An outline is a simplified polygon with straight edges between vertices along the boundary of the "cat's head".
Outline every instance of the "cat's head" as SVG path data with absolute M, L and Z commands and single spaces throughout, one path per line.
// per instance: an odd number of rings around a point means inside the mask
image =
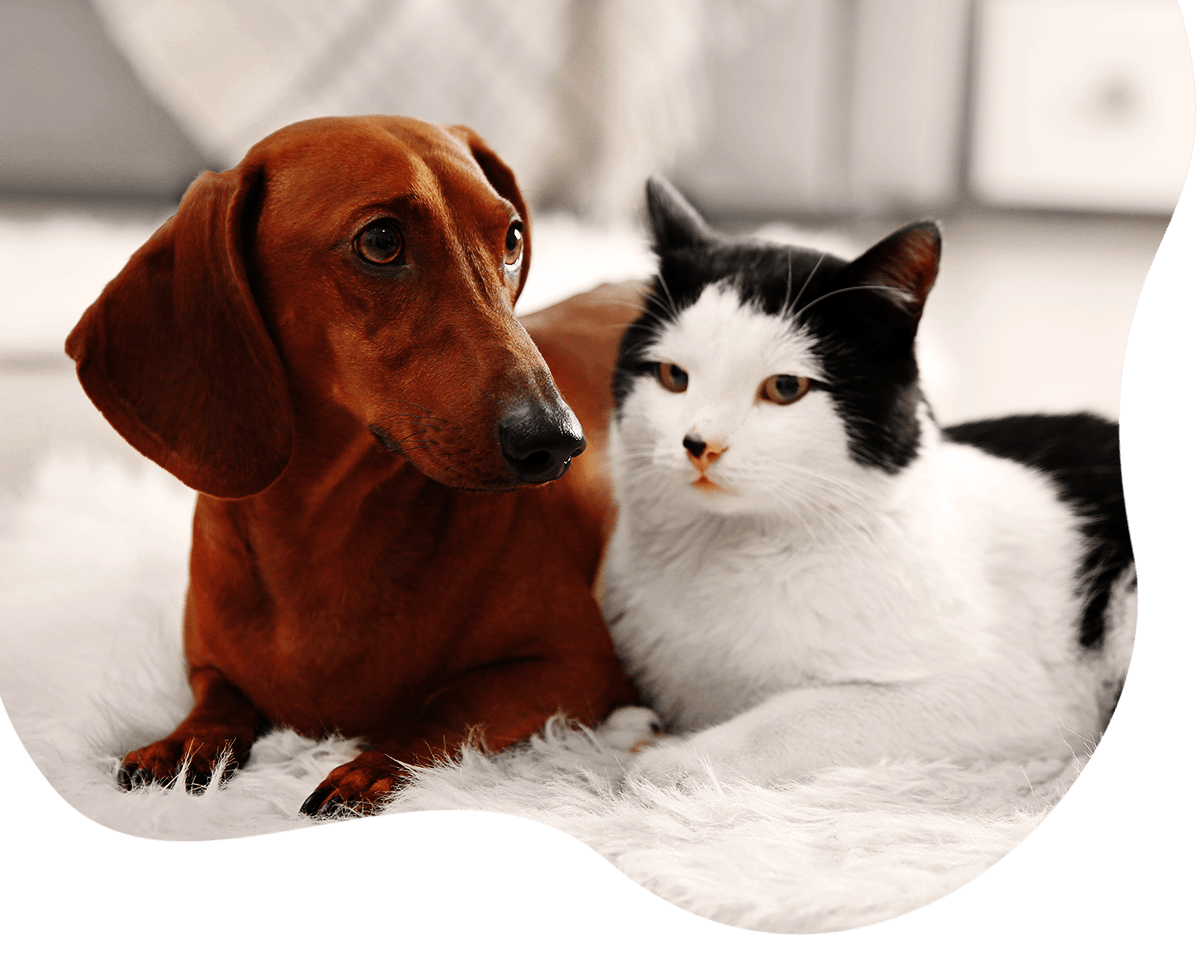
M 758 512 L 795 497 L 810 502 L 819 485 L 897 473 L 916 456 L 920 440 L 920 393 L 914 343 L 918 323 L 938 269 L 941 239 L 934 222 L 917 223 L 895 232 L 852 261 L 815 250 L 754 239 L 729 238 L 714 232 L 667 182 L 653 178 L 647 185 L 648 205 L 659 269 L 643 315 L 624 333 L 614 377 L 619 467 L 626 488 L 648 485 L 647 491 L 722 513 Z

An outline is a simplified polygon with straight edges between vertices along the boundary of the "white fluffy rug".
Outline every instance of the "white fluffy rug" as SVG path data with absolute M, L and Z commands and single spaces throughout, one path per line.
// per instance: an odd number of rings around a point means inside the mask
M 706 782 L 681 793 L 619 780 L 619 756 L 590 734 L 558 725 L 531 744 L 494 758 L 470 752 L 457 764 L 425 772 L 390 807 L 392 813 L 420 810 L 479 810 L 526 816 L 577 837 L 654 894 L 704 917 L 761 931 L 808 932 L 845 929 L 899 915 L 963 885 L 1014 848 L 1043 818 L 1076 778 L 1076 763 L 958 765 L 910 763 L 830 771 L 809 781 L 772 789 L 745 783 Z M 296 811 L 327 770 L 352 756 L 353 744 L 332 739 L 316 742 L 278 731 L 256 744 L 249 765 L 220 789 L 198 796 L 156 786 L 127 794 L 116 786 L 114 773 L 121 754 L 169 732 L 191 704 L 181 665 L 178 634 L 193 495 L 149 464 L 136 476 L 113 464 L 60 456 L 45 462 L 26 496 L 0 505 L 0 695 L 26 748 L 55 789 L 77 809 L 99 823 L 129 834 L 160 839 L 225 838 L 286 830 L 311 824 Z

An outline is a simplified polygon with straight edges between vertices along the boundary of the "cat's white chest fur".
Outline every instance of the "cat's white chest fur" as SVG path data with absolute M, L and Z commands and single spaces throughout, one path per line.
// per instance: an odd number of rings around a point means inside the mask
M 692 731 L 720 723 L 786 689 L 854 683 L 911 684 L 954 675 L 991 675 L 990 684 L 1048 688 L 1058 662 L 1069 658 L 1073 582 L 1069 574 L 1079 558 L 1075 521 L 1046 481 L 1033 472 L 965 447 L 948 446 L 916 463 L 875 517 L 800 520 L 781 517 L 698 515 L 689 523 L 672 524 L 640 514 L 637 503 L 619 521 L 604 564 L 601 601 L 618 649 L 650 703 L 677 732 Z M 981 541 L 995 546 L 980 552 Z

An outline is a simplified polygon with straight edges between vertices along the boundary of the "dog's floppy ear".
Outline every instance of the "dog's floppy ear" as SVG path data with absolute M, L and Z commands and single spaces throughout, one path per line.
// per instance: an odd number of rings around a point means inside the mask
M 191 185 L 175 214 L 134 255 L 83 316 L 66 341 L 66 352 L 75 360 L 83 389 L 109 422 L 131 445 L 194 489 L 221 498 L 240 498 L 262 491 L 282 472 L 290 457 L 293 427 L 291 403 L 281 359 L 264 325 L 248 282 L 243 252 L 262 175 L 252 168 L 235 168 L 220 174 L 204 174 Z
M 447 129 L 466 144 L 489 182 L 500 195 L 515 205 L 525 226 L 524 255 L 517 291 L 517 298 L 525 284 L 531 260 L 530 221 L 527 208 L 512 171 L 472 128 L 462 125 L 451 125 Z

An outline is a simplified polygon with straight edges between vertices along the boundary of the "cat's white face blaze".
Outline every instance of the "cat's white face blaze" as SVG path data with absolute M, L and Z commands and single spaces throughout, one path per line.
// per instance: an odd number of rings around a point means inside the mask
M 619 428 L 620 464 L 627 491 L 688 509 L 719 513 L 773 515 L 810 512 L 824 493 L 839 501 L 836 486 L 861 480 L 862 471 L 850 458 L 845 430 L 827 392 L 813 388 L 792 403 L 789 394 L 808 379 L 820 381 L 825 377 L 809 336 L 794 329 L 790 322 L 741 304 L 735 291 L 711 285 L 643 350 L 643 360 L 669 366 L 662 379 L 642 375 L 625 401 Z

